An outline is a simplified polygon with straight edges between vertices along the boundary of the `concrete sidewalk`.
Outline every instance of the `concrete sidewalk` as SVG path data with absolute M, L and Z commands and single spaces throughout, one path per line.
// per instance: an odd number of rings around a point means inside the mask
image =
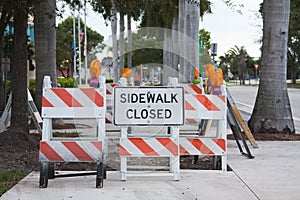
M 60 200 L 65 199 L 80 200 L 85 199 L 89 200 L 98 199 L 126 199 L 130 200 L 151 199 L 185 199 L 189 200 L 204 199 L 216 199 L 229 200 L 234 199 L 253 200 L 257 199 L 268 200 L 280 199 L 289 200 L 299 199 L 300 195 L 299 185 L 300 187 L 300 141 L 286 142 L 278 141 L 258 142 L 260 148 L 251 150 L 255 157 L 254 159 L 248 159 L 240 154 L 234 141 L 230 140 L 228 143 L 228 160 L 229 164 L 234 170 L 230 172 L 190 170 L 181 170 L 181 181 L 175 181 L 169 176 L 160 177 L 156 176 L 144 177 L 128 177 L 128 181 L 120 181 L 120 173 L 116 171 L 112 172 L 108 172 L 108 176 L 104 183 L 104 188 L 100 189 L 95 189 L 95 176 L 60 178 L 49 180 L 48 188 L 44 189 L 39 189 L 39 172 L 33 172 L 0 198 L 0 200 L 36 200 L 40 199 L 47 200 Z
M 259 148 L 251 150 L 255 157 L 254 159 L 248 159 L 245 157 L 241 156 L 235 147 L 234 141 L 229 141 L 228 154 L 228 159 L 229 165 L 233 168 L 234 172 L 251 191 L 256 195 L 257 199 L 268 200 L 291 200 L 300 199 L 300 141 L 258 141 Z

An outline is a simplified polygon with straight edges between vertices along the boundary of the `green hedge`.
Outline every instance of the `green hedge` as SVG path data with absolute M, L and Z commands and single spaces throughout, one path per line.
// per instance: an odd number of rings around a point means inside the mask
M 60 87 L 65 88 L 72 88 L 77 87 L 77 84 L 75 79 L 73 78 L 58 78 L 57 81 L 59 85 L 60 83 Z
M 67 88 L 72 88 L 77 87 L 77 84 L 75 79 L 71 78 L 58 78 L 57 82 L 60 84 L 60 87 Z M 29 84 L 29 88 L 28 88 L 33 98 L 35 97 L 36 91 L 36 80 L 30 80 Z M 8 97 L 10 93 L 12 88 L 11 84 L 11 80 L 6 80 L 6 94 Z
M 29 89 L 33 97 L 35 94 L 35 80 L 30 80 L 29 85 Z M 6 94 L 8 97 L 12 89 L 11 80 L 6 80 Z

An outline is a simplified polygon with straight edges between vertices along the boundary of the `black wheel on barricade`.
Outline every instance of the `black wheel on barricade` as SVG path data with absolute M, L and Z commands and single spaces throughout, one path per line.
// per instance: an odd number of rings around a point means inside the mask
M 42 188 L 47 188 L 48 184 L 48 162 L 41 162 L 40 165 L 40 178 L 39 187 Z
M 98 162 L 97 164 L 97 168 L 96 183 L 96 188 L 103 188 L 103 184 L 104 172 L 104 167 L 103 162 Z
M 48 165 L 48 179 L 54 179 L 55 177 L 55 172 L 54 163 L 49 162 Z

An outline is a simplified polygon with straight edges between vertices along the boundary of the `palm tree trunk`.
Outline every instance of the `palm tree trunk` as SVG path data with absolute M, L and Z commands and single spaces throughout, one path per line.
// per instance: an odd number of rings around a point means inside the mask
M 28 123 L 28 109 L 27 86 L 27 56 L 28 52 L 27 47 L 27 20 L 28 16 L 27 9 L 27 1 L 19 3 L 15 6 L 14 13 L 14 42 L 13 59 L 11 71 L 12 73 L 12 101 L 11 124 L 11 129 L 21 130 L 25 132 L 29 132 Z
M 171 34 L 170 30 L 165 28 L 166 29 L 163 29 L 164 34 L 163 45 L 163 68 L 162 81 L 163 85 L 167 85 L 168 81 L 168 77 L 172 76 L 171 75 L 171 71 L 172 71 L 170 63 L 170 46 Z
M 127 54 L 127 62 L 128 68 L 132 68 L 132 51 L 131 53 L 132 49 L 132 38 L 131 23 L 131 16 L 129 13 L 127 16 L 127 29 L 128 39 Z
M 183 78 L 185 66 L 185 60 L 184 56 L 185 54 L 185 50 L 184 45 L 185 47 L 184 36 L 185 18 L 185 4 L 186 4 L 185 0 L 179 0 L 178 23 L 178 29 L 179 35 L 178 39 L 179 49 L 179 67 L 180 65 L 179 72 L 179 82 L 183 83 L 184 78 Z
M 178 43 L 178 15 L 177 15 L 173 17 L 172 30 L 168 29 L 162 29 L 164 30 L 163 51 L 163 58 L 164 72 L 162 75 L 162 79 L 163 85 L 167 85 L 168 81 L 168 77 L 178 77 L 178 61 L 179 55 L 178 57 L 179 52 L 178 47 L 179 47 Z M 177 41 L 177 42 L 173 42 L 173 41 Z
M 184 73 L 184 77 L 185 77 L 187 82 L 193 82 L 193 74 L 194 68 L 199 68 L 199 54 L 198 56 L 199 49 L 199 45 L 198 41 L 199 37 L 199 28 L 200 10 L 199 8 L 200 0 L 197 0 L 192 2 L 188 2 L 185 8 L 186 15 L 185 20 L 186 18 L 185 27 L 185 35 L 188 37 L 185 43 L 185 57 L 187 61 L 185 65 Z
M 124 13 L 120 11 L 120 32 L 119 36 L 120 36 L 119 40 L 119 44 L 120 60 L 120 69 L 121 71 L 124 67 L 124 65 L 125 59 L 124 61 L 125 46 L 124 33 L 125 29 L 124 20 Z
M 55 18 L 56 0 L 47 0 L 45 1 L 40 1 L 35 5 L 34 14 L 34 21 L 35 25 L 34 32 L 35 37 L 36 67 L 36 104 L 38 109 L 41 110 L 42 94 L 42 89 L 43 79 L 45 75 L 51 76 L 51 80 L 54 88 L 57 86 L 56 61 L 56 41 Z
M 179 55 L 179 43 L 177 42 L 172 42 L 173 41 L 178 41 L 179 34 L 178 29 L 178 12 L 177 14 L 173 19 L 172 32 L 172 36 L 171 40 L 172 47 L 172 66 L 174 70 L 174 77 L 178 77 L 178 73 Z
M 199 29 L 200 11 L 199 7 L 200 5 L 200 0 L 196 0 L 192 6 L 191 17 L 190 16 L 191 22 L 190 20 L 191 26 L 191 37 L 192 41 L 191 48 L 192 46 L 191 59 L 191 67 L 189 73 L 189 81 L 192 82 L 193 82 L 194 78 L 194 70 L 195 68 L 199 69 Z
M 255 105 L 251 118 L 249 122 L 249 126 L 254 133 L 295 133 L 295 129 L 292 117 L 291 108 L 287 90 L 286 78 L 287 72 L 287 51 L 288 31 L 290 7 L 290 0 L 270 0 L 264 1 L 263 14 L 263 35 L 262 58 L 260 73 L 260 83 Z
M 184 82 L 190 82 L 189 76 L 189 72 L 191 68 L 191 64 L 190 62 L 192 58 L 191 57 L 191 44 L 190 40 L 191 36 L 191 25 L 190 20 L 191 22 L 191 17 L 192 7 L 191 2 L 187 2 L 185 8 L 185 19 L 184 34 L 185 40 L 183 48 L 184 48 L 184 61 L 183 72 Z
M 111 23 L 112 37 L 112 41 L 113 47 L 112 45 L 113 57 L 113 62 L 114 78 L 114 82 L 117 82 L 119 80 L 120 72 L 119 68 L 118 67 L 118 61 L 117 38 L 116 36 L 117 32 L 117 26 L 116 5 L 114 0 L 111 0 L 112 5 L 111 10 L 111 14 L 110 19 Z

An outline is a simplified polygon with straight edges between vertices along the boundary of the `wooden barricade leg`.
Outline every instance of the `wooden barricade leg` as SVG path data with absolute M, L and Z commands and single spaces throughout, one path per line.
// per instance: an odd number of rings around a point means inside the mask
M 96 185 L 97 188 L 102 188 L 103 186 L 103 179 L 106 179 L 107 175 L 106 166 L 108 144 L 107 145 L 106 130 L 105 118 L 106 111 L 105 109 L 104 113 L 105 113 L 103 116 L 99 116 L 99 118 L 97 118 L 97 127 L 98 141 L 102 141 L 102 154 L 100 162 L 98 160 L 97 165 Z M 99 79 L 99 85 L 101 91 L 102 89 L 102 96 L 104 100 L 104 102 L 103 100 L 104 106 L 102 106 L 106 109 L 106 85 L 105 82 L 106 80 L 104 76 L 100 76 Z
M 179 127 L 170 127 L 171 134 L 171 138 L 175 140 L 173 141 L 176 141 L 176 145 L 178 146 L 178 152 L 176 156 L 171 156 L 170 159 L 170 172 L 173 172 L 174 174 L 174 180 L 179 181 L 180 179 L 180 161 L 179 144 Z M 168 86 L 172 86 L 174 87 L 178 86 L 178 78 L 170 77 L 169 76 L 168 82 Z
M 50 178 L 52 178 L 52 174 L 54 174 L 54 168 L 52 169 L 51 167 L 50 171 L 51 170 L 49 173 L 49 167 L 50 163 L 46 161 L 41 161 L 40 164 L 40 180 L 39 187 L 42 188 L 46 188 L 48 185 L 48 181 L 49 175 L 50 173 Z M 50 118 L 45 118 L 43 122 L 43 126 L 42 141 L 50 141 L 50 140 L 52 133 L 52 119 Z
M 120 166 L 121 176 L 121 180 L 123 181 L 127 180 L 127 157 L 121 156 L 120 159 L 121 164 Z M 127 128 L 122 127 L 121 130 L 121 138 L 127 138 Z M 121 144 L 121 139 L 120 142 Z
M 172 171 L 174 174 L 174 179 L 175 181 L 179 181 L 180 179 L 180 156 L 179 149 L 178 147 L 178 152 L 176 156 L 170 157 L 170 160 L 172 160 L 172 163 L 170 163 L 171 169 L 172 167 Z M 177 127 L 171 127 L 171 138 L 175 140 L 173 141 L 176 141 L 177 146 L 179 147 L 179 128 Z
M 121 156 L 120 159 L 120 163 L 121 179 L 122 181 L 126 181 L 127 179 L 127 157 Z M 120 143 L 121 145 L 121 139 L 123 138 L 127 138 L 127 134 L 128 128 L 122 127 L 120 131 L 121 132 Z M 127 83 L 126 78 L 122 77 L 120 80 L 120 85 L 123 86 L 127 86 Z
M 97 162 L 97 167 L 96 182 L 96 188 L 103 188 L 103 184 L 104 174 L 105 173 L 104 170 L 104 166 L 103 161 L 99 161 L 101 162 Z
M 226 120 L 218 120 L 217 125 L 217 137 L 220 138 L 224 139 L 225 141 L 225 147 L 227 146 L 226 131 Z M 221 166 L 223 171 L 227 171 L 227 149 L 224 154 L 224 155 L 221 156 L 221 160 L 222 166 Z
M 96 170 L 97 168 L 96 177 L 96 188 L 103 188 L 103 179 L 106 179 L 106 166 L 107 148 L 107 144 L 105 134 L 105 121 L 104 120 L 96 119 L 98 120 L 97 125 L 97 127 L 98 141 L 102 141 L 102 153 L 101 160 L 97 162 L 97 165 Z M 104 128 L 100 128 L 103 127 L 104 127 Z M 105 117 L 104 115 L 103 117 Z

